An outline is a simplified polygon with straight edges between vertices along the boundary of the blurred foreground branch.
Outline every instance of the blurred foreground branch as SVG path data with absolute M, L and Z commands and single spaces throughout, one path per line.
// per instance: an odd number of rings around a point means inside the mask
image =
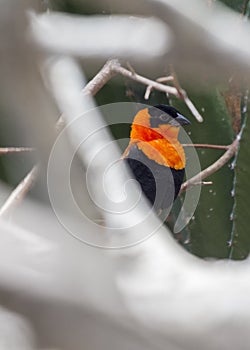
M 29 152 L 34 151 L 34 148 L 26 147 L 0 147 L 0 155 L 6 155 L 4 154 L 14 153 Z
M 21 206 L 19 215 L 13 217 L 11 223 L 1 222 L 0 271 L 1 302 L 20 314 L 24 314 L 34 327 L 40 343 L 29 348 L 54 347 L 63 349 L 80 350 L 84 346 L 91 350 L 127 349 L 136 350 L 168 349 L 173 350 L 213 349 L 248 350 L 250 341 L 249 260 L 242 263 L 202 261 L 182 250 L 171 237 L 166 228 L 159 225 L 152 230 L 152 222 L 142 221 L 135 225 L 131 217 L 117 215 L 117 222 L 124 225 L 126 233 L 133 236 L 138 232 L 150 231 L 151 235 L 126 249 L 106 250 L 90 246 L 61 223 L 49 206 L 45 208 L 32 201 Z M 115 10 L 158 16 L 169 25 L 174 36 L 172 58 L 179 59 L 184 70 L 192 65 L 196 68 L 187 71 L 193 76 L 207 66 L 220 77 L 237 63 L 249 68 L 249 46 L 245 44 L 249 37 L 249 26 L 239 28 L 237 16 L 227 12 L 209 13 L 201 1 L 166 0 L 121 2 L 110 0 Z M 26 27 L 16 26 L 26 11 L 16 11 L 16 7 L 22 7 L 23 2 L 2 1 L 8 11 L 0 11 L 1 35 L 0 46 L 4 52 L 18 37 L 15 50 L 1 56 L 1 87 L 8 88 L 3 100 L 11 116 L 15 116 L 16 120 L 29 120 L 28 134 L 46 141 L 40 143 L 41 153 L 46 147 L 54 114 L 47 95 L 42 92 L 41 79 L 30 79 L 35 71 L 33 64 L 40 62 L 24 45 L 24 38 L 20 38 L 20 33 L 27 33 Z M 58 67 L 54 66 L 53 89 L 58 105 L 68 124 L 89 108 L 94 106 L 94 102 L 81 92 L 82 76 L 78 65 L 69 60 L 62 60 Z M 55 18 L 46 14 L 46 19 L 52 27 L 44 26 L 41 31 L 45 44 L 49 41 L 54 43 L 46 53 L 74 54 L 85 55 L 94 61 L 97 54 L 102 58 L 117 50 L 113 46 L 100 52 L 100 37 L 95 36 L 88 45 L 96 51 L 82 50 L 81 44 L 87 32 L 75 41 L 76 32 L 73 19 L 70 23 L 64 17 L 63 26 L 73 25 L 72 36 L 65 37 Z M 64 167 L 59 168 L 55 175 L 58 195 L 65 190 L 60 181 L 65 171 L 65 155 L 72 145 L 77 145 L 82 132 L 87 137 L 94 127 L 105 124 L 96 110 L 93 118 L 73 129 L 69 137 L 72 144 L 62 149 L 60 160 Z M 111 139 L 104 133 L 96 138 L 90 151 L 81 149 L 81 160 L 92 157 L 99 146 L 104 147 Z M 235 154 L 239 140 L 237 139 L 213 166 L 213 171 L 223 165 Z M 24 194 L 32 179 L 31 172 L 9 202 L 11 207 Z M 92 81 L 88 88 L 95 94 L 111 76 L 109 71 L 106 76 Z M 145 47 L 145 40 L 142 45 L 130 47 L 130 54 L 136 54 L 137 61 L 141 62 Z M 79 233 L 88 232 L 96 238 L 98 227 L 86 221 Z M 115 173 L 107 181 L 115 198 L 115 185 L 120 185 L 120 177 Z M 74 218 L 72 211 L 64 210 L 70 198 L 61 202 L 65 219 Z M 100 158 L 100 165 L 90 176 L 99 180 L 98 171 L 103 170 L 104 160 Z M 157 83 L 142 76 L 138 79 L 147 86 Z M 149 45 L 145 48 L 151 56 L 146 62 L 148 67 L 155 50 Z M 123 46 L 121 57 L 127 47 L 126 42 L 118 41 L 118 50 Z M 132 79 L 137 74 L 122 68 L 123 73 Z M 90 17 L 88 23 L 91 32 L 96 23 Z M 111 236 L 114 230 L 107 228 L 104 237 Z M 2 313 L 4 320 L 1 324 L 1 329 L 5 327 L 6 315 Z M 113 160 L 113 152 L 107 153 L 108 160 Z M 11 331 L 11 337 L 18 339 L 18 334 Z M 162 55 L 160 61 L 166 63 L 166 55 Z M 118 239 L 124 235 L 115 230 Z M 212 170 L 198 177 L 199 181 Z M 127 25 L 122 32 L 127 36 Z M 2 332 L 0 341 L 6 341 Z M 171 49 L 167 44 L 164 53 Z M 105 41 L 105 45 L 111 46 L 111 42 Z M 134 38 L 129 36 L 131 46 Z M 112 27 L 114 35 L 118 29 Z M 10 205 L 6 202 L 6 211 Z M 57 35 L 52 35 L 57 28 Z M 37 171 L 35 166 L 33 176 Z M 82 177 L 82 167 L 79 172 Z
M 8 198 L 1 207 L 0 210 L 0 217 L 6 216 L 9 212 L 15 208 L 21 202 L 32 187 L 38 175 L 38 165 L 37 165 L 32 168 L 32 169 L 18 185 L 12 192 Z

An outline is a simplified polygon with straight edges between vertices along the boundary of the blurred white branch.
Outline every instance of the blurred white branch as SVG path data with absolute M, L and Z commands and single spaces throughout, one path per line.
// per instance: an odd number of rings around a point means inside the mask
M 135 2 L 130 0 L 123 4 L 121 1 L 111 0 L 96 0 L 91 2 L 104 9 L 112 7 L 113 11 L 157 17 L 155 19 L 120 16 L 92 16 L 87 18 L 83 16 L 73 16 L 62 14 L 46 14 L 39 16 L 32 15 L 31 28 L 32 34 L 37 43 L 47 48 L 51 52 L 73 54 L 86 59 L 90 57 L 95 58 L 88 61 L 89 67 L 94 66 L 112 57 L 129 58 L 136 67 L 143 69 L 141 73 L 161 74 L 170 62 L 174 62 L 177 70 L 195 81 L 205 74 L 212 80 L 226 75 L 233 69 L 249 68 L 250 49 L 247 44 L 250 33 L 250 24 L 242 21 L 240 16 L 217 2 L 211 9 L 204 1 L 192 0 L 185 2 L 181 0 L 174 1 L 168 0 L 139 0 Z M 154 57 L 154 64 L 151 62 Z
M 127 227 L 128 222 L 136 224 L 141 221 L 141 212 L 142 208 L 138 209 L 138 205 L 131 208 L 131 202 L 127 202 L 128 208 L 123 208 L 122 215 L 117 209 L 118 203 L 125 203 L 124 198 L 123 186 L 129 178 L 125 165 L 121 162 L 115 167 L 108 171 L 110 165 L 115 163 L 119 160 L 121 155 L 116 143 L 112 142 L 111 136 L 101 116 L 99 109 L 95 108 L 94 102 L 89 94 L 82 93 L 82 86 L 86 81 L 77 63 L 72 59 L 64 57 L 48 64 L 47 69 L 52 91 L 65 120 L 65 127 L 71 143 L 73 147 L 77 152 L 83 163 L 90 173 L 93 180 L 93 200 L 99 202 L 99 208 L 103 208 L 102 212 L 106 220 L 113 227 L 118 225 L 119 231 Z M 91 163 L 101 152 L 104 149 L 103 155 L 101 156 L 93 169 L 91 167 Z M 87 92 L 92 92 L 91 85 L 95 91 L 96 84 L 91 83 L 86 86 Z M 136 200 L 132 191 L 129 199 L 136 204 Z M 104 190 L 108 187 L 109 197 Z M 130 233 L 124 231 L 124 236 Z M 99 76 L 104 76 L 100 72 Z M 109 72 L 106 77 L 110 76 Z M 132 189 L 134 184 L 131 184 Z M 107 203 L 109 209 L 107 210 Z M 142 231 L 146 230 L 145 227 Z
M 64 349 L 79 350 L 84 346 L 91 350 L 103 349 L 138 350 L 166 349 L 177 350 L 210 349 L 248 350 L 250 341 L 249 262 L 205 262 L 191 256 L 180 248 L 163 227 L 159 227 L 151 237 L 137 246 L 112 252 L 90 247 L 69 235 L 66 225 L 60 224 L 49 206 L 43 207 L 32 201 L 30 206 L 26 202 L 12 219 L 13 223 L 0 222 L 1 229 L 0 244 L 0 290 L 2 302 L 30 320 L 42 346 L 56 346 Z M 112 140 L 107 130 L 93 135 L 93 131 L 104 129 L 105 123 L 90 95 L 81 93 L 86 81 L 77 62 L 73 58 L 64 56 L 70 54 L 91 60 L 90 67 L 97 58 L 102 63 L 112 55 L 129 58 L 142 66 L 142 75 L 150 70 L 161 74 L 171 60 L 175 62 L 175 69 L 184 71 L 197 81 L 204 72 L 220 78 L 233 68 L 249 68 L 250 47 L 246 44 L 250 35 L 249 25 L 240 21 L 239 16 L 227 10 L 213 6 L 213 11 L 206 7 L 205 2 L 193 0 L 130 0 L 126 1 L 108 0 L 92 1 L 100 6 L 109 3 L 114 11 L 156 17 L 156 19 L 121 16 L 90 18 L 48 14 L 32 17 L 31 30 L 42 55 L 37 57 L 33 47 L 27 44 L 24 15 L 25 5 L 12 0 L 5 1 L 1 3 L 0 63 L 2 103 L 11 117 L 29 126 L 25 130 L 24 139 L 37 141 L 37 147 L 45 159 L 52 139 L 55 113 L 54 107 L 37 70 L 37 66 L 44 58 L 44 54 L 51 59 L 47 69 L 51 90 L 58 106 L 65 118 L 69 142 L 63 142 L 55 175 L 55 187 L 57 196 L 67 191 L 62 180 L 69 169 L 65 164 L 69 153 L 76 148 L 83 164 L 88 164 L 95 156 L 97 152 Z M 125 231 L 106 229 L 105 238 L 113 233 L 120 239 L 124 234 L 132 236 L 144 231 L 151 231 L 155 218 L 151 218 L 143 224 L 133 225 L 138 215 L 111 216 Z M 115 171 L 108 174 L 107 183 L 113 198 L 119 201 L 121 197 L 122 177 L 126 178 L 126 172 Z M 90 176 L 96 184 L 107 163 L 115 160 L 120 154 L 115 144 L 96 165 Z M 109 71 L 105 78 L 94 80 L 85 87 L 95 92 L 114 74 Z M 70 191 L 66 197 L 59 198 L 65 218 L 76 220 L 66 205 L 70 200 Z M 81 226 L 81 232 L 96 236 L 97 230 L 87 222 Z M 149 79 L 144 82 L 146 86 L 163 87 L 165 92 L 168 87 Z M 50 57 L 51 53 L 61 53 L 62 57 Z M 87 204 L 87 187 L 82 198 Z M 135 76 L 134 72 L 124 72 L 131 77 Z M 86 144 L 78 148 L 83 138 Z M 129 222 L 133 224 L 125 230 L 125 225 Z M 97 185 L 96 192 L 102 194 Z M 83 169 L 78 173 L 83 177 Z
M 34 350 L 35 346 L 35 339 L 34 332 L 31 326 L 27 320 L 23 317 L 13 312 L 7 310 L 0 306 L 0 350 L 5 350 L 9 349 L 14 350 Z
M 55 13 L 50 13 L 38 16 L 31 14 L 31 30 L 37 43 L 43 47 L 51 53 L 60 53 L 79 56 L 86 58 L 99 57 L 103 60 L 113 57 L 129 58 L 140 55 L 142 61 L 152 59 L 166 52 L 171 45 L 171 32 L 163 22 L 154 18 L 140 18 L 142 17 L 116 15 L 110 16 L 77 16 Z
M 38 173 L 38 166 L 34 166 L 33 168 L 18 185 L 11 193 L 10 195 L 0 208 L 0 217 L 6 216 L 8 214 L 21 202 L 26 195 L 27 193 L 32 187 L 37 177 Z
M 35 150 L 34 148 L 26 147 L 0 147 L 0 155 L 2 155 L 12 153 L 13 153 L 30 152 Z

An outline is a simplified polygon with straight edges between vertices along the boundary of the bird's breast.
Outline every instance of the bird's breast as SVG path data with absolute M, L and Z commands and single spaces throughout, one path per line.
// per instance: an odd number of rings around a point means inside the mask
M 163 139 L 157 139 L 147 142 L 141 141 L 137 143 L 137 147 L 150 159 L 161 165 L 162 165 L 178 170 L 185 168 L 185 154 L 183 148 L 178 140 L 170 142 L 169 140 Z

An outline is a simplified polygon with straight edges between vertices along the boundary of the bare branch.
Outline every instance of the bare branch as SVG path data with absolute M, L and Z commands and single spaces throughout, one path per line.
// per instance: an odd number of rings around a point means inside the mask
M 203 122 L 203 118 L 197 110 L 196 108 L 192 102 L 189 98 L 186 92 L 182 88 L 181 92 L 182 91 L 183 100 L 193 115 L 197 120 L 197 121 L 202 122 Z
M 32 169 L 26 176 L 18 185 L 12 192 L 0 209 L 0 217 L 2 217 L 9 213 L 25 196 L 32 186 L 37 177 L 38 171 L 38 166 L 34 166 Z
M 118 61 L 114 60 L 109 60 L 103 67 L 95 76 L 92 80 L 90 80 L 88 84 L 84 87 L 83 91 L 84 95 L 85 93 L 94 96 L 112 77 L 116 75 L 116 74 L 113 69 L 113 65 L 114 65 L 116 61 L 118 65 Z
M 178 98 L 179 96 L 177 89 L 174 87 L 168 86 L 157 82 L 140 75 L 134 72 L 132 72 L 128 70 L 121 66 L 117 60 L 116 59 L 113 63 L 112 67 L 113 71 L 122 75 L 130 79 L 138 82 L 143 84 L 147 86 L 151 86 L 155 89 L 159 91 L 174 95 Z
M 164 92 L 167 94 L 170 94 L 174 96 L 183 100 L 186 104 L 189 109 L 197 120 L 197 121 L 202 122 L 203 120 L 202 116 L 200 114 L 191 101 L 188 97 L 186 91 L 181 88 L 176 76 L 175 72 L 174 75 L 172 74 L 171 78 L 175 83 L 176 86 L 174 87 L 162 84 L 156 81 L 154 81 L 138 74 L 130 71 L 121 66 L 117 60 L 116 60 L 114 61 L 113 62 L 112 69 L 116 72 L 135 81 L 139 82 L 150 87 L 150 90 L 155 89 L 159 91 Z M 148 95 L 147 90 L 146 92 L 146 98 Z
M 193 184 L 194 186 L 201 185 L 211 185 L 214 183 L 211 181 L 199 181 L 201 182 L 197 182 Z
M 113 59 L 108 61 L 92 80 L 82 89 L 83 94 L 89 94 L 93 96 L 114 76 L 117 74 L 120 74 L 130 79 L 146 85 L 147 89 L 144 97 L 146 101 L 149 98 L 150 94 L 153 89 L 172 95 L 183 100 L 194 116 L 199 122 L 204 120 L 188 97 L 186 91 L 181 88 L 181 86 L 179 91 L 176 87 L 169 86 L 147 78 L 136 73 L 131 65 L 127 64 L 130 70 L 123 68 L 117 59 Z M 59 124 L 63 125 L 62 119 L 62 115 L 57 122 L 57 129 L 61 130 L 60 129 Z M 163 79 L 173 80 L 173 77 L 166 77 Z
M 35 150 L 34 148 L 26 147 L 0 147 L 0 155 L 2 155 L 12 153 L 26 152 L 30 152 Z
M 183 147 L 187 147 L 204 148 L 213 149 L 224 150 L 228 150 L 230 147 L 230 145 L 222 145 L 206 144 L 182 144 Z
M 127 61 L 126 64 L 128 68 L 131 72 L 131 73 L 136 74 L 136 71 L 135 70 L 129 61 Z
M 182 88 L 180 84 L 176 73 L 172 65 L 170 65 L 170 67 L 171 75 L 173 79 L 173 83 L 176 88 L 178 92 L 179 98 L 183 100 L 191 112 L 197 120 L 197 121 L 202 122 L 203 120 L 203 118 L 197 110 L 192 102 L 189 98 L 185 90 L 183 89 Z
M 152 86 L 149 85 L 146 90 L 145 92 L 144 99 L 147 100 L 148 100 L 153 89 Z
M 173 77 L 171 74 L 170 76 L 162 77 L 157 78 L 156 81 L 160 83 L 165 83 L 171 81 L 173 81 Z
M 183 97 L 183 92 L 181 87 L 176 73 L 174 69 L 172 64 L 170 64 L 170 71 L 172 78 L 173 83 L 176 88 L 181 99 L 183 99 L 184 95 Z
M 190 187 L 201 181 L 217 171 L 227 163 L 235 154 L 237 150 L 239 145 L 240 139 L 237 137 L 234 141 L 229 147 L 227 151 L 215 162 L 207 168 L 202 171 L 201 172 L 190 179 L 183 183 L 181 188 L 181 192 L 185 191 Z

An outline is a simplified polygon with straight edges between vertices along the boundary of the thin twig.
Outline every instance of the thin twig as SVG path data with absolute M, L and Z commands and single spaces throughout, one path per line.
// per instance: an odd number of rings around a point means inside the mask
M 171 81 L 173 81 L 173 77 L 171 74 L 170 76 L 162 77 L 157 78 L 156 81 L 160 83 L 165 83 Z
M 63 113 L 58 119 L 55 126 L 56 132 L 59 134 L 62 129 L 63 131 L 63 129 L 65 125 L 65 123 L 64 118 Z
M 197 182 L 193 184 L 193 186 L 204 185 L 211 185 L 214 183 L 211 181 L 199 181 L 201 182 Z
M 135 70 L 131 64 L 129 64 L 131 63 L 127 61 L 126 64 L 128 68 L 131 72 L 132 74 L 136 74 Z
M 173 65 L 170 65 L 171 76 L 173 77 L 173 83 L 176 88 L 178 92 L 179 98 L 183 100 L 191 112 L 197 120 L 197 121 L 202 122 L 203 120 L 203 118 L 197 110 L 193 103 L 192 102 L 189 98 L 185 90 L 183 89 L 182 88 L 180 84 L 176 73 L 174 70 Z
M 26 152 L 30 152 L 35 150 L 34 148 L 26 147 L 0 147 L 0 155 L 2 155 L 12 153 Z
M 171 75 L 173 79 L 173 83 L 177 90 L 180 98 L 183 99 L 184 99 L 184 94 L 183 96 L 184 91 L 181 87 L 178 79 L 177 76 L 176 72 L 175 72 L 172 64 L 171 63 L 170 68 Z
M 37 165 L 32 168 L 32 169 L 26 176 L 18 185 L 12 192 L 0 209 L 0 217 L 2 217 L 9 213 L 25 196 L 29 190 L 30 190 L 36 179 L 38 174 L 38 167 Z
M 112 67 L 113 71 L 133 80 L 141 83 L 147 86 L 151 86 L 155 89 L 159 91 L 171 94 L 177 97 L 179 97 L 177 90 L 175 87 L 168 86 L 157 82 L 152 80 L 133 72 L 133 73 L 120 65 L 118 61 L 113 61 L 113 63 Z
M 185 191 L 192 186 L 198 182 L 202 182 L 201 181 L 217 171 L 227 163 L 235 154 L 237 150 L 239 145 L 240 139 L 237 137 L 224 154 L 215 162 L 207 168 L 202 171 L 198 174 L 193 177 L 182 184 L 181 191 L 181 192 Z
M 151 86 L 151 88 L 174 96 L 183 100 L 194 116 L 197 120 L 197 121 L 202 122 L 203 120 L 202 116 L 200 114 L 192 102 L 188 97 L 186 91 L 182 89 L 175 74 L 175 77 L 172 73 L 173 79 L 175 82 L 176 86 L 174 87 L 162 84 L 158 82 L 144 77 L 134 72 L 132 72 L 128 70 L 121 66 L 118 60 L 113 60 L 111 66 L 112 71 L 113 71 L 120 74 L 133 80 L 141 83 L 147 86 Z
M 116 75 L 116 73 L 113 68 L 115 64 L 119 64 L 118 61 L 114 59 L 115 60 L 109 60 L 95 76 L 84 88 L 82 92 L 85 94 L 89 94 L 93 96 L 97 94 L 96 93 L 100 91 L 101 89 L 112 77 Z
M 181 86 L 179 91 L 176 87 L 169 86 L 147 78 L 136 73 L 132 67 L 130 66 L 131 71 L 121 66 L 121 65 L 117 59 L 113 59 L 108 61 L 92 80 L 86 85 L 82 91 L 85 94 L 89 94 L 93 96 L 114 76 L 117 74 L 120 74 L 125 77 L 143 84 L 148 87 L 145 94 L 145 99 L 149 98 L 149 95 L 153 88 L 154 89 L 172 95 L 183 100 L 194 116 L 200 123 L 203 119 L 191 101 L 188 97 L 186 91 L 181 88 Z M 57 125 L 63 125 L 63 115 L 57 120 Z M 61 129 L 59 126 L 58 128 L 60 131 Z
M 206 144 L 182 144 L 183 147 L 187 147 L 204 148 L 213 149 L 224 150 L 228 150 L 230 147 L 230 145 L 222 145 Z
M 203 122 L 203 118 L 197 110 L 193 103 L 189 98 L 186 92 L 182 89 L 182 93 L 183 99 L 185 103 L 193 115 L 196 119 L 197 121 L 202 122 Z
M 144 99 L 147 100 L 148 100 L 153 89 L 153 87 L 149 85 L 146 90 L 145 92 Z

